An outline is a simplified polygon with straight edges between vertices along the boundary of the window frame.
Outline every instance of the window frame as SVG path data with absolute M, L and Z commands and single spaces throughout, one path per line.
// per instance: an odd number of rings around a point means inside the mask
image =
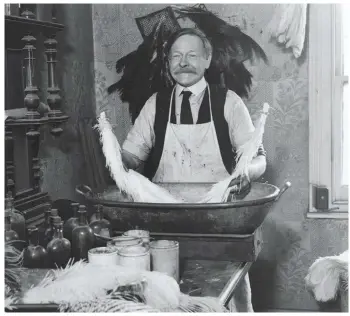
M 342 123 L 342 104 L 343 84 L 347 78 L 343 76 L 343 68 L 341 38 L 340 7 L 336 4 L 309 4 L 309 111 L 309 204 L 308 217 L 325 218 L 348 218 L 348 187 L 341 187 L 341 153 L 340 148 L 342 135 L 338 125 Z M 328 201 L 328 210 L 319 210 L 314 207 L 315 201 L 314 186 L 326 187 L 329 192 Z

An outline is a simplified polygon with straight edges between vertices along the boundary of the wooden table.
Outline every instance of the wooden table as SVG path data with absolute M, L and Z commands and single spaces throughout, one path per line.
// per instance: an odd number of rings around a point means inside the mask
M 251 311 L 251 303 L 249 279 L 247 273 L 252 263 L 250 262 L 245 263 L 241 262 L 202 260 L 186 260 L 180 270 L 182 271 L 180 285 L 181 292 L 193 296 L 208 296 L 217 297 L 221 303 L 227 306 L 232 310 L 242 312 L 247 311 Z M 44 277 L 49 270 L 44 269 L 27 269 L 21 274 L 22 292 L 28 290 L 31 286 L 39 283 Z M 41 311 L 50 312 L 57 312 L 57 304 L 17 304 L 18 309 L 13 312 L 37 312 Z

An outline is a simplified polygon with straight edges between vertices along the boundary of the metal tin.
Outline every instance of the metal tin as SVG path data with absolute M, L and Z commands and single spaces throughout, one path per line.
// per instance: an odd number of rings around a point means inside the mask
M 125 236 L 130 236 L 135 237 L 142 238 L 143 243 L 144 245 L 148 245 L 150 241 L 150 235 L 149 231 L 136 229 L 135 230 L 131 230 L 127 231 L 122 235 Z
M 150 271 L 150 253 L 148 248 L 141 246 L 131 246 L 127 247 L 124 247 L 118 251 L 119 263 L 120 266 L 128 267 L 129 268 L 133 268 L 141 270 L 145 270 Z
M 151 241 L 149 245 L 150 247 L 151 257 L 152 271 L 156 271 L 161 272 L 170 276 L 174 278 L 179 283 L 179 244 L 177 241 L 163 240 Z

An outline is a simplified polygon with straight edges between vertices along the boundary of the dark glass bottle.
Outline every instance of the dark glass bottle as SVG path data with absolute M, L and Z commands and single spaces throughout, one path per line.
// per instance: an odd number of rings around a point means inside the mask
M 88 260 L 88 252 L 94 245 L 94 239 L 95 241 L 94 234 L 92 228 L 88 225 L 87 220 L 87 214 L 85 205 L 80 205 L 78 211 L 79 225 L 73 229 L 72 236 L 72 254 L 76 261 L 83 259 Z
M 19 237 L 17 232 L 12 229 L 11 224 L 11 214 L 9 211 L 5 211 L 5 242 L 11 242 L 9 241 L 19 240 Z
M 22 213 L 14 208 L 14 199 L 12 195 L 11 191 L 9 191 L 5 200 L 5 210 L 9 211 L 11 215 L 11 224 L 12 230 L 16 231 L 18 235 L 19 239 L 25 241 L 26 239 L 26 228 L 25 219 Z
M 49 242 L 47 246 L 47 250 L 49 258 L 49 264 L 51 268 L 64 267 L 67 263 L 70 257 L 71 253 L 71 244 L 69 240 L 63 237 L 62 222 L 61 217 L 55 217 L 53 220 L 54 232 L 53 239 Z
M 96 205 L 96 210 L 95 214 L 96 220 L 90 222 L 89 226 L 92 228 L 93 232 L 99 235 L 101 234 L 101 230 L 104 229 L 104 232 L 108 231 L 108 233 L 109 233 L 107 237 L 111 237 L 111 225 L 109 221 L 107 219 L 103 218 L 103 209 L 102 205 Z M 101 247 L 105 245 L 105 242 L 96 238 L 95 241 L 95 246 L 97 247 Z
M 46 249 L 47 244 L 52 240 L 54 232 L 53 222 L 54 218 L 58 216 L 58 210 L 56 209 L 51 209 L 50 215 L 49 218 L 49 223 L 50 221 L 49 227 L 45 230 L 43 242 L 43 245 Z
M 79 207 L 79 203 L 71 203 L 71 207 L 73 216 L 66 221 L 63 226 L 63 236 L 66 238 L 71 242 L 72 242 L 72 233 L 73 229 L 79 225 L 79 221 L 77 215 L 77 214 Z
M 45 215 L 45 219 L 43 223 L 38 227 L 39 240 L 39 244 L 46 248 L 47 244 L 46 238 L 45 237 L 45 233 L 51 226 L 51 221 L 50 223 L 51 217 L 50 219 L 51 213 L 51 205 L 49 204 L 45 204 L 45 208 L 46 208 L 44 215 Z
M 29 246 L 24 250 L 23 259 L 23 263 L 24 267 L 31 268 L 47 268 L 48 266 L 48 254 L 45 248 L 42 246 L 38 244 L 38 228 L 34 227 L 30 227 L 28 228 L 29 240 Z

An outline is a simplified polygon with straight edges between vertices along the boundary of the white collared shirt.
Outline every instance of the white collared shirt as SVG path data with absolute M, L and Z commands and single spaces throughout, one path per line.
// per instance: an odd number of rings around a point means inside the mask
M 154 125 L 156 108 L 156 92 L 147 100 L 139 115 L 129 133 L 122 147 L 126 151 L 132 154 L 142 161 L 146 161 L 155 143 Z M 235 92 L 228 89 L 224 107 L 224 116 L 228 124 L 231 143 L 235 148 L 241 145 L 249 139 L 251 134 L 255 129 L 248 110 L 243 101 Z M 175 91 L 175 108 L 177 125 L 180 123 L 180 118 L 182 98 L 181 92 L 185 89 L 193 92 L 189 100 L 194 123 L 197 123 L 200 106 L 204 96 L 207 83 L 204 77 L 193 86 L 185 88 L 177 84 Z
M 176 83 L 175 94 L 175 105 L 176 123 L 180 125 L 181 106 L 183 97 L 182 92 L 184 90 L 189 91 L 192 93 L 189 99 L 191 111 L 193 119 L 194 124 L 196 124 L 198 117 L 199 111 L 205 92 L 207 85 L 206 81 L 203 77 L 200 81 L 193 85 L 189 87 L 184 87 Z

